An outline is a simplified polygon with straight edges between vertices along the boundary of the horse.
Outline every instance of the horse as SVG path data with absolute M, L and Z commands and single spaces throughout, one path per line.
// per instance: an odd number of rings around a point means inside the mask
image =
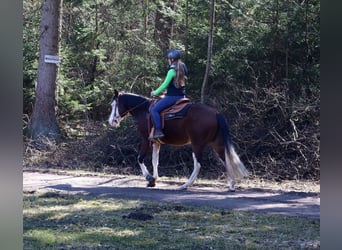
M 150 132 L 149 109 L 154 100 L 150 98 L 132 93 L 120 93 L 115 89 L 113 100 L 111 104 L 112 109 L 108 121 L 110 125 L 115 128 L 119 127 L 122 120 L 130 114 L 134 118 L 141 141 L 141 145 L 137 160 L 143 175 L 148 182 L 148 187 L 154 187 L 156 182 L 159 177 L 158 175 L 159 153 L 161 144 L 165 144 L 175 146 L 181 146 L 191 144 L 192 148 L 193 166 L 193 171 L 187 182 L 180 187 L 181 190 L 185 190 L 193 184 L 202 166 L 203 150 L 209 144 L 217 154 L 220 161 L 225 167 L 227 172 L 229 187 L 228 191 L 235 192 L 235 181 L 249 175 L 248 171 L 242 163 L 233 146 L 228 125 L 223 115 L 213 108 L 207 105 L 199 103 L 191 103 L 186 115 L 182 118 L 164 120 L 164 125 L 163 130 L 165 137 L 152 141 L 149 138 Z M 144 158 L 152 148 L 152 155 L 153 175 L 150 174 L 144 162 Z

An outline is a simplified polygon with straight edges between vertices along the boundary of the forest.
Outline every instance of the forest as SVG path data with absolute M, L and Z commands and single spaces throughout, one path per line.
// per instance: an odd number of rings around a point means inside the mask
M 167 49 L 176 48 L 182 52 L 182 59 L 187 65 L 189 72 L 186 95 L 194 102 L 202 102 L 214 107 L 224 114 L 229 123 L 231 135 L 238 154 L 253 176 L 278 180 L 295 179 L 319 180 L 320 176 L 320 0 L 174 0 L 170 1 L 158 0 L 63 0 L 61 11 L 61 29 L 59 55 L 61 59 L 56 82 L 56 116 L 63 140 L 49 153 L 57 167 L 84 168 L 97 171 L 117 171 L 140 174 L 136 160 L 139 143 L 133 121 L 129 117 L 119 129 L 111 129 L 107 123 L 110 112 L 110 104 L 115 89 L 147 96 L 164 80 L 167 68 L 165 57 Z M 27 131 L 35 102 L 39 60 L 39 47 L 42 0 L 23 0 L 23 130 L 26 149 L 34 144 L 29 138 Z M 192 167 L 191 148 L 173 148 L 163 145 L 160 160 L 162 174 L 188 173 Z M 218 164 L 209 150 L 205 165 L 212 165 L 217 174 Z M 208 167 L 202 174 L 211 174 Z M 33 162 L 24 162 L 27 166 Z

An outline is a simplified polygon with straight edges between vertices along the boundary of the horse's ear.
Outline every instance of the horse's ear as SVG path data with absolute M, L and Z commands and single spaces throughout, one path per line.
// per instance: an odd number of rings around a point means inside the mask
M 119 94 L 117 90 L 115 88 L 114 93 L 114 98 L 117 98 Z

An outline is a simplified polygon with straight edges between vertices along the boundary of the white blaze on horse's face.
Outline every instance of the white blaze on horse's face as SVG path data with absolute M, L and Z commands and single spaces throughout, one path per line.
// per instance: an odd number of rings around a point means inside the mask
M 108 121 L 111 126 L 117 128 L 115 127 L 119 127 L 120 123 L 122 119 L 122 118 L 119 113 L 117 102 L 118 101 L 114 100 L 111 105 L 112 106 L 112 110 Z

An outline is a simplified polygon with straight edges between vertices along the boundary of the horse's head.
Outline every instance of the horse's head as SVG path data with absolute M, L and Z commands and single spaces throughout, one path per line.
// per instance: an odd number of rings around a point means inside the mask
M 119 94 L 117 90 L 115 90 L 113 100 L 111 104 L 112 108 L 112 110 L 108 121 L 110 125 L 114 127 L 118 127 L 123 119 L 125 117 L 129 114 L 132 114 L 134 116 L 139 115 L 140 112 L 144 112 L 146 113 L 148 109 L 150 101 L 148 98 L 134 94 L 128 93 Z M 145 122 L 145 119 L 142 121 Z
M 123 114 L 124 111 L 122 111 L 122 104 L 120 107 L 119 98 L 119 94 L 117 90 L 115 90 L 113 100 L 111 104 L 112 110 L 108 121 L 111 126 L 117 128 L 115 127 L 119 127 L 120 123 L 124 117 L 119 114 Z

